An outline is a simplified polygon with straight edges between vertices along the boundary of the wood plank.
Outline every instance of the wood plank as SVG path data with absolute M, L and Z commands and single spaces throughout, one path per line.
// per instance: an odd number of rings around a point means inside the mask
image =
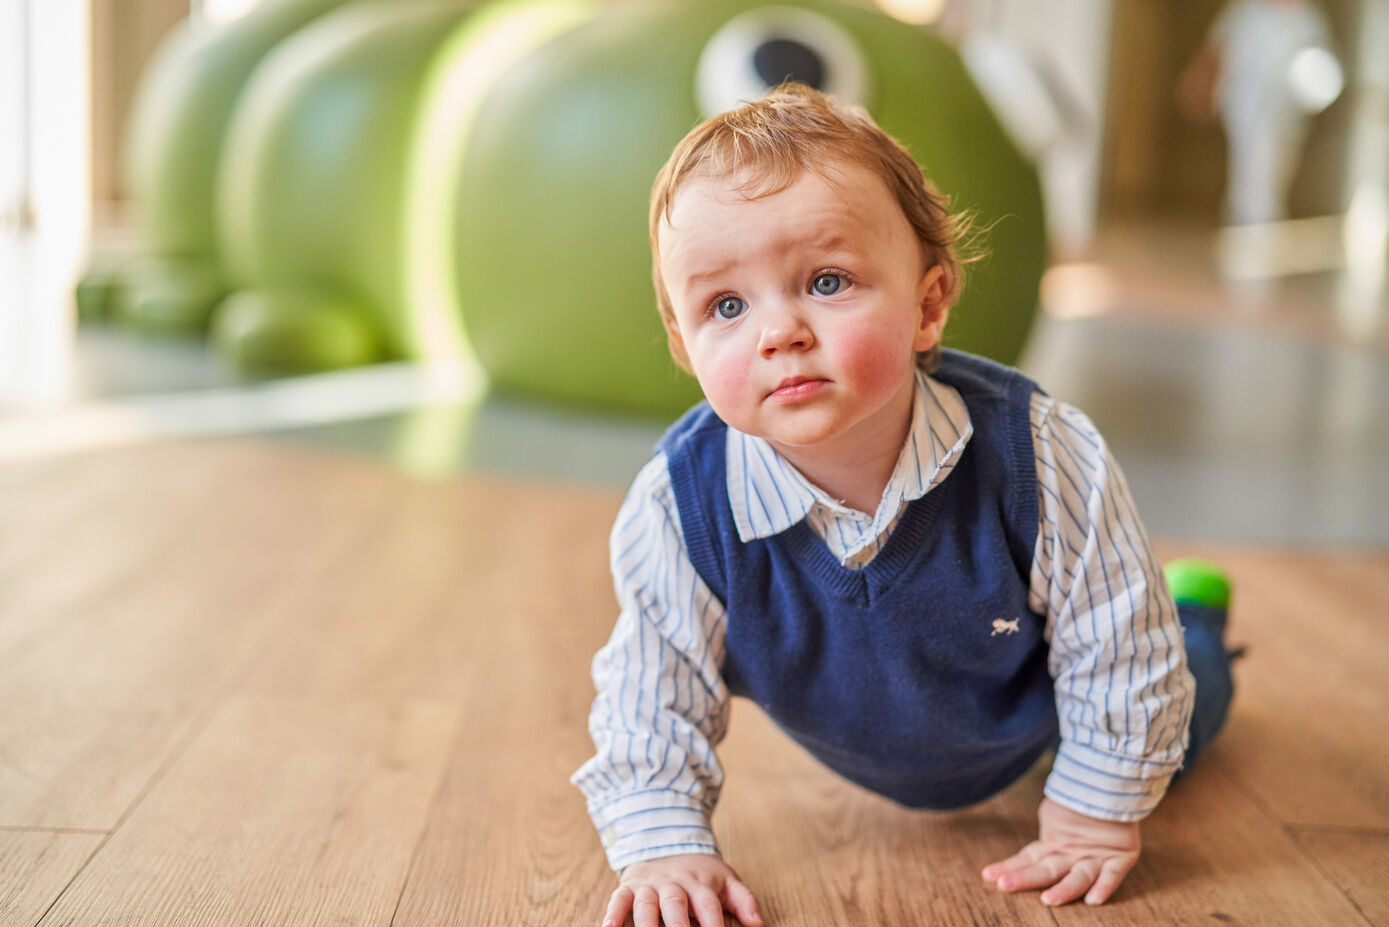
M 381 700 L 282 695 L 238 697 L 228 702 L 41 921 L 42 925 L 130 924 L 157 925 L 389 924 L 462 707 L 454 701 L 426 699 Z
M 1232 575 L 1234 587 L 1229 640 L 1248 645 L 1248 655 L 1235 666 L 1237 689 L 1235 711 L 1220 740 L 1239 761 L 1239 773 L 1278 820 L 1286 824 L 1389 827 L 1389 739 L 1369 733 L 1384 730 L 1384 718 L 1389 716 L 1389 677 L 1384 668 L 1389 646 L 1389 556 L 1347 552 L 1338 553 L 1206 547 L 1196 550 L 1222 562 Z
M 1370 923 L 1378 925 L 1389 924 L 1389 851 L 1389 831 L 1295 828 L 1292 833 L 1313 861 L 1342 891 Z
M 107 835 L 101 833 L 0 830 L 0 924 L 26 926 L 36 924 L 76 873 L 88 860 Z
M 469 677 L 463 670 L 478 662 L 493 623 L 518 620 L 517 605 L 508 599 L 510 589 L 496 587 L 495 579 L 511 563 L 524 563 L 529 541 L 504 527 L 509 511 L 541 504 L 542 492 L 502 481 L 432 484 L 388 479 L 377 493 L 389 493 L 390 508 L 376 524 L 347 569 L 321 574 L 304 594 L 307 605 L 276 638 L 274 646 L 258 656 L 242 686 L 257 691 L 294 691 L 450 695 L 464 695 Z M 533 577 L 517 578 L 519 584 L 533 584 Z
M 50 628 L 91 590 L 106 590 L 140 570 L 149 551 L 170 545 L 181 528 L 179 520 L 147 516 L 159 513 L 146 492 L 141 492 L 138 471 L 144 466 L 142 458 L 126 456 L 94 465 L 81 458 L 0 466 L 0 525 L 22 526 L 22 530 L 8 531 L 0 546 L 0 587 L 7 591 L 0 603 L 0 658 L 40 629 Z M 168 511 L 189 511 L 193 497 L 206 482 L 194 471 L 181 470 L 166 474 L 158 491 Z M 142 525 L 141 544 L 127 544 L 132 525 Z M 60 577 L 81 577 L 80 581 L 65 581 Z M 61 575 L 53 569 L 61 564 Z
M 614 617 L 605 540 L 620 500 L 615 494 L 495 487 L 493 500 L 512 514 L 491 524 L 494 545 L 506 555 L 458 578 L 481 619 L 470 623 L 473 653 L 465 703 L 486 708 L 467 713 L 453 759 L 402 899 L 394 925 L 596 924 L 614 884 L 579 793 L 567 778 L 592 752 L 585 725 L 593 690 L 587 674 L 591 656 L 604 641 Z
M 118 454 L 115 466 L 127 475 L 109 488 L 109 496 L 143 500 L 137 510 L 95 499 L 86 516 L 92 532 L 106 542 L 70 561 L 62 535 L 44 541 L 42 567 L 22 575 L 0 600 L 0 612 L 32 629 L 0 659 L 0 825 L 111 829 L 214 698 L 276 622 L 290 621 L 298 608 L 296 590 L 307 578 L 333 568 L 383 503 L 373 496 L 370 509 L 359 503 L 354 517 L 344 503 L 362 488 L 358 468 L 310 464 L 292 454 L 232 446 L 176 445 L 122 452 L 143 461 L 138 467 Z M 191 479 L 198 490 L 162 492 Z M 13 617 L 17 602 L 35 610 L 31 616 Z M 101 471 L 105 464 L 95 457 L 87 462 Z M 69 591 L 50 597 L 52 585 Z M 73 535 L 88 529 L 73 521 Z M 15 536 L 30 537 L 21 523 Z

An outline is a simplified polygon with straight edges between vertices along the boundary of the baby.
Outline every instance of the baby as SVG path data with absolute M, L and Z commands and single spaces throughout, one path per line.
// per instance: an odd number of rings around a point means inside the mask
M 683 139 L 655 181 L 650 216 L 655 288 L 673 356 L 698 379 L 706 399 L 671 428 L 629 492 L 612 534 L 611 562 L 621 613 L 611 639 L 593 661 L 598 694 L 589 723 L 598 754 L 574 774 L 619 881 L 602 923 L 616 927 L 631 913 L 636 927 L 722 926 L 725 908 L 749 926 L 763 923 L 754 895 L 720 856 L 709 822 L 724 776 L 713 749 L 726 733 L 732 695 L 749 697 L 817 759 L 847 779 L 910 807 L 944 809 L 980 802 L 1017 780 L 1049 749 L 1057 751 L 1039 811 L 1039 837 L 1014 856 L 983 868 L 983 877 L 1005 892 L 1041 888 L 1046 904 L 1106 901 L 1139 857 L 1139 822 L 1222 723 L 1231 692 L 1222 604 L 1175 606 L 1118 468 L 1088 419 L 1011 368 L 941 347 L 942 330 L 961 287 L 960 222 L 906 151 L 862 112 L 799 85 L 784 85 L 760 101 L 711 118 Z

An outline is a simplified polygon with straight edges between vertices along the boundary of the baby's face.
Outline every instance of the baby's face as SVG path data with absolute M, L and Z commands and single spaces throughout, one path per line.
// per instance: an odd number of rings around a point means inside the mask
M 725 422 L 741 431 L 766 438 L 793 462 L 815 455 L 899 447 L 909 423 L 916 353 L 936 345 L 945 319 L 939 267 L 926 268 L 921 248 L 899 206 L 878 177 L 858 167 L 843 167 L 832 181 L 810 170 L 783 191 L 753 200 L 735 191 L 727 178 L 695 178 L 676 192 L 669 218 L 658 230 L 661 273 L 673 304 L 677 337 L 710 404 Z

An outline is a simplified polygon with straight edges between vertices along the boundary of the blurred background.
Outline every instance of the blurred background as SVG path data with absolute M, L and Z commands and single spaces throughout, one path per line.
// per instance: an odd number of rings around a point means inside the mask
M 1058 0 L 901 0 L 813 6 L 811 18 L 758 25 L 755 4 L 728 4 L 729 30 L 714 3 L 678 29 L 642 2 L 563 4 L 359 3 L 235 0 L 0 0 L 0 463 L 173 438 L 242 435 L 370 456 L 430 480 L 476 471 L 624 488 L 692 388 L 667 367 L 647 279 L 623 292 L 644 321 L 606 330 L 559 298 L 528 318 L 504 288 L 482 308 L 467 301 L 471 286 L 536 275 L 581 249 L 585 216 L 599 239 L 618 226 L 645 248 L 644 201 L 654 169 L 638 159 L 591 178 L 583 128 L 626 106 L 669 109 L 676 138 L 710 107 L 702 81 L 715 41 L 735 44 L 753 22 L 760 38 L 816 49 L 829 76 L 866 72 L 865 101 L 891 132 L 909 135 L 913 118 L 946 162 L 957 153 L 962 188 L 1008 195 L 993 217 L 1018 216 L 1040 243 L 1034 274 L 1031 243 L 1004 239 L 979 275 L 986 298 L 961 312 L 961 346 L 1000 355 L 1089 413 L 1118 454 L 1151 532 L 1168 537 L 1294 544 L 1389 546 L 1389 55 L 1389 0 Z M 405 87 L 389 105 L 409 146 L 370 166 L 378 211 L 403 210 L 402 241 L 324 237 L 342 223 L 338 201 L 368 194 L 346 179 L 307 199 L 315 165 L 343 162 L 330 115 Z M 565 176 L 575 198 L 551 192 L 535 207 L 438 160 L 515 162 L 508 138 L 530 139 L 548 158 L 518 183 Z M 623 83 L 603 71 L 604 90 L 546 109 L 536 87 L 583 64 L 589 49 L 634 41 Z M 152 243 L 196 210 L 213 211 L 214 270 L 169 262 L 198 248 L 166 249 L 149 277 Z M 292 277 L 298 295 L 337 273 L 334 263 L 371 265 L 360 288 L 375 299 L 371 326 L 350 305 L 274 295 Z M 694 61 L 678 106 L 667 106 L 637 74 L 667 46 Z M 610 275 L 583 277 L 583 260 L 570 275 L 576 306 L 606 305 Z M 440 294 L 426 292 L 449 259 L 428 230 L 446 226 L 459 258 Z M 674 142 L 649 119 L 611 117 L 662 152 Z M 925 34 L 950 56 L 917 65 L 905 36 Z M 491 249 L 511 236 L 536 260 L 522 273 Z M 213 178 L 202 207 L 180 185 L 183 171 Z M 471 231 L 466 218 L 492 206 L 522 230 L 493 221 Z M 986 164 L 996 126 L 1015 161 Z M 360 133 L 373 144 L 396 137 L 380 120 Z M 215 145 L 181 151 L 194 123 Z M 547 367 L 540 331 L 552 333 L 561 361 Z M 236 110 L 230 129 L 206 127 L 208 113 Z M 596 336 L 564 331 L 562 320 L 578 316 Z M 584 205 L 588 194 L 633 210 Z M 508 39 L 520 21 L 535 38 Z M 207 76 L 214 62 L 237 79 Z

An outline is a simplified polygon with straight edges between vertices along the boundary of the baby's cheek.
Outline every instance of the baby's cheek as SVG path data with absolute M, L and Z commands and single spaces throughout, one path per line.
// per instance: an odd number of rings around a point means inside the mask
M 839 364 L 844 373 L 863 393 L 891 395 L 899 387 L 912 358 L 904 352 L 899 342 L 880 331 L 870 330 L 844 334 L 840 339 Z
M 734 357 L 718 357 L 696 369 L 701 387 L 709 402 L 725 421 L 734 424 L 740 407 L 747 405 L 752 386 L 747 365 Z

